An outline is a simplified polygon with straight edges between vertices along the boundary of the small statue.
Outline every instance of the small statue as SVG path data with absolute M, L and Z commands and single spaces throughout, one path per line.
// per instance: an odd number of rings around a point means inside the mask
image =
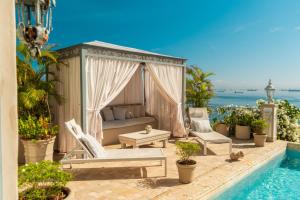
M 236 153 L 232 152 L 230 155 L 231 162 L 232 161 L 238 161 L 239 159 L 244 157 L 244 153 L 241 151 L 240 151 Z
M 145 127 L 146 133 L 147 134 L 151 133 L 152 127 L 151 125 L 148 125 Z

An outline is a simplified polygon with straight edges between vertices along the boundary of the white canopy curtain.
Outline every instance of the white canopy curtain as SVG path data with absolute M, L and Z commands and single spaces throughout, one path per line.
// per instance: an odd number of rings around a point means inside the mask
M 131 61 L 106 58 L 99 57 L 93 56 L 87 56 L 85 70 L 86 70 L 87 90 L 87 99 L 86 97 L 87 105 L 87 132 L 95 137 L 100 141 L 103 137 L 102 130 L 102 118 L 99 112 L 107 105 L 122 91 L 136 71 L 140 63 Z
M 182 113 L 182 68 L 180 67 L 170 65 L 160 64 L 146 63 L 146 66 L 151 76 L 154 80 L 163 96 L 174 104 L 174 109 L 172 109 L 174 118 L 172 124 L 172 128 L 173 136 L 178 137 L 183 137 L 185 131 Z

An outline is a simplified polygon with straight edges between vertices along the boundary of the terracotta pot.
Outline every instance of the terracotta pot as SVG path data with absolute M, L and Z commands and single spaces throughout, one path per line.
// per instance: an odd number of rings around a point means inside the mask
M 217 124 L 215 128 L 217 130 L 215 131 L 225 136 L 229 136 L 229 128 L 226 124 L 220 123 L 218 124 Z
M 196 160 L 195 162 L 194 160 L 195 164 L 188 165 L 180 164 L 177 160 L 176 164 L 178 169 L 179 178 L 179 182 L 181 183 L 188 184 L 186 183 L 191 183 L 194 177 L 194 172 L 197 165 Z
M 250 127 L 248 126 L 244 126 L 236 125 L 235 130 L 235 135 L 237 139 L 246 139 L 246 140 L 250 139 Z
M 264 147 L 265 145 L 266 140 L 267 136 L 266 134 L 258 134 L 254 133 L 253 136 L 254 134 L 254 140 L 255 146 L 260 147 Z
M 38 162 L 44 160 L 48 160 L 52 161 L 53 159 L 53 149 L 54 145 L 55 137 L 52 138 L 47 140 L 35 140 L 37 141 L 29 140 L 25 140 L 21 139 L 22 142 L 24 147 L 24 151 L 25 159 L 26 163 L 30 163 L 29 162 L 33 163 Z
M 60 199 L 69 200 L 74 199 L 74 194 L 75 193 L 71 192 L 70 188 L 66 187 L 63 187 L 61 188 L 63 193 L 66 195 L 67 195 L 67 196 L 63 198 L 61 197 L 54 196 L 50 196 L 46 199 L 53 200 L 62 200 Z M 23 194 L 23 195 L 25 194 L 27 190 L 30 189 L 29 187 L 28 189 L 24 190 L 19 194 Z M 25 195 L 25 198 L 21 198 L 23 199 L 27 199 Z
M 69 193 L 67 194 L 69 195 L 65 198 L 63 199 L 68 200 L 74 199 L 74 193 L 69 189 L 71 188 L 65 187 L 64 188 L 65 192 Z

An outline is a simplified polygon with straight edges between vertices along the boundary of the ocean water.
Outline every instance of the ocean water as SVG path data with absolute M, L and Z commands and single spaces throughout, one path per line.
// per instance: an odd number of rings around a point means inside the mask
M 212 98 L 210 102 L 210 106 L 214 107 L 216 106 L 233 104 L 234 105 L 246 105 L 255 106 L 258 99 L 266 99 L 266 92 L 263 90 L 252 91 L 242 90 L 238 90 L 238 92 L 243 92 L 241 93 L 235 93 L 235 90 L 227 90 L 223 92 L 218 91 L 216 92 L 216 96 Z M 274 99 L 278 99 L 287 100 L 291 103 L 299 107 L 300 107 L 300 92 L 278 91 L 280 90 L 276 91 L 275 92 Z
M 255 171 L 220 194 L 212 199 L 217 200 L 300 200 L 300 151 L 288 150 L 285 153 L 278 156 L 274 159 Z

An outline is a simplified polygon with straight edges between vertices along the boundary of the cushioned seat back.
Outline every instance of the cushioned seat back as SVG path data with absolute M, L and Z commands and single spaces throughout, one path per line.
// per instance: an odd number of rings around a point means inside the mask
M 114 119 L 119 120 L 123 118 L 115 114 L 118 112 L 116 112 L 117 110 L 126 109 L 125 118 L 127 119 L 134 118 L 145 117 L 146 115 L 145 110 L 145 106 L 141 104 L 123 104 L 121 105 L 111 105 L 107 106 L 101 110 L 100 114 L 101 114 L 103 120 L 105 121 L 109 121 L 111 120 L 106 120 L 104 114 L 104 110 L 112 110 L 114 114 Z
M 199 119 L 208 120 L 209 118 L 207 110 L 207 108 L 195 108 L 191 107 L 187 110 L 189 110 L 189 117 L 191 118 L 195 118 Z

